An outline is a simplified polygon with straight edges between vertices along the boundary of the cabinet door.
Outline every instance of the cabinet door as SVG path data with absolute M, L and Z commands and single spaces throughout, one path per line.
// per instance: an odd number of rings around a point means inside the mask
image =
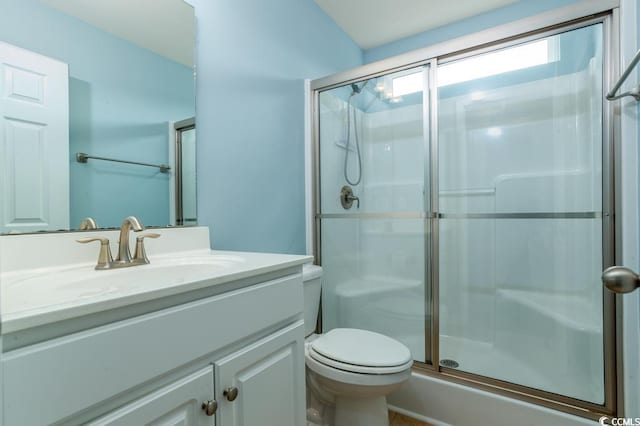
M 214 394 L 213 366 L 209 366 L 125 406 L 88 424 L 94 426 L 101 426 L 105 425 L 114 426 L 119 425 L 126 426 L 143 425 L 166 426 L 215 426 L 215 415 L 208 416 L 201 407 L 203 402 L 212 399 Z
M 304 328 L 301 320 L 295 324 L 271 335 L 223 359 L 216 363 L 216 398 L 219 403 L 218 426 L 296 426 L 305 425 L 304 338 Z

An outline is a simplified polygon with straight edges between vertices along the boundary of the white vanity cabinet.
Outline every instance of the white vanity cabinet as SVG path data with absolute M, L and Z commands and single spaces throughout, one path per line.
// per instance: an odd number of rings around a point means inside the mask
M 272 270 L 259 276 L 242 276 L 219 286 L 197 290 L 212 293 L 206 297 L 196 291 L 191 300 L 183 300 L 189 295 L 176 295 L 178 303 L 148 312 L 35 343 L 8 349 L 1 359 L 4 388 L 2 417 L 5 425 L 36 426 L 52 424 L 136 425 L 297 426 L 305 424 L 303 296 L 301 266 L 289 264 L 281 270 Z M 214 400 L 218 409 L 208 415 L 201 406 Z M 10 333 L 3 341 L 14 339 Z
M 211 410 L 208 416 L 203 410 L 203 404 L 217 404 L 211 400 L 214 393 L 213 384 L 213 367 L 209 366 L 199 371 L 162 388 L 94 421 L 89 422 L 88 425 L 93 426 L 140 425 L 155 425 L 209 426 L 215 426 L 215 412 Z
M 121 426 L 134 425 L 175 426 L 249 426 L 253 425 L 268 426 L 296 426 L 305 424 L 304 412 L 298 408 L 305 406 L 304 393 L 299 391 L 304 369 L 301 365 L 303 357 L 300 336 L 302 324 L 295 324 L 268 336 L 198 371 L 172 383 L 89 423 L 88 426 Z M 214 365 L 216 374 L 217 392 L 214 392 Z
M 250 426 L 254 425 L 283 426 L 298 426 L 306 424 L 305 410 L 300 408 L 305 407 L 303 335 L 303 324 L 297 324 L 272 335 L 222 359 L 215 363 L 217 388 L 216 398 L 219 402 L 218 416 L 220 420 L 219 425 L 230 426 Z

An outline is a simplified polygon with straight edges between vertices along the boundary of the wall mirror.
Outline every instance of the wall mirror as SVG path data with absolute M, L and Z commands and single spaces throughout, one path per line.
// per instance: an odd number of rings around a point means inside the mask
M 84 218 L 92 217 L 100 228 L 118 227 L 125 216 L 136 215 L 147 226 L 195 224 L 195 93 L 194 70 L 195 18 L 193 7 L 182 0 L 2 0 L 0 14 L 0 234 L 78 229 Z

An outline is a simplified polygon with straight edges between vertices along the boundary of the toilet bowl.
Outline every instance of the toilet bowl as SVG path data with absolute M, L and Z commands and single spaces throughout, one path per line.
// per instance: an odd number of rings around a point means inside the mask
M 317 266 L 305 265 L 303 272 L 305 299 L 305 324 L 307 337 L 305 343 L 305 360 L 307 368 L 307 391 L 316 397 L 310 399 L 332 407 L 319 410 L 315 407 L 308 407 L 309 420 L 318 424 L 332 424 L 336 426 L 388 426 L 386 395 L 400 387 L 410 377 L 413 361 L 409 349 L 401 343 L 385 335 L 365 330 L 349 328 L 337 328 L 320 335 L 314 334 L 318 311 L 322 269 Z M 320 411 L 329 415 L 318 416 Z

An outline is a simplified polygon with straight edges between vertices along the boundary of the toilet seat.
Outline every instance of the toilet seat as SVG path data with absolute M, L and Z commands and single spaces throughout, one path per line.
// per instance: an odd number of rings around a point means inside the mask
M 353 364 L 344 363 L 325 357 L 311 349 L 308 355 L 318 362 L 327 366 L 348 372 L 364 374 L 389 374 L 398 373 L 411 368 L 413 361 L 411 361 L 401 365 L 392 367 L 370 367 Z
M 338 328 L 330 331 L 310 343 L 308 353 L 311 358 L 324 365 L 344 371 L 363 374 L 391 374 L 403 372 L 410 368 L 413 362 L 409 349 L 401 343 L 393 339 L 378 333 L 357 329 Z

